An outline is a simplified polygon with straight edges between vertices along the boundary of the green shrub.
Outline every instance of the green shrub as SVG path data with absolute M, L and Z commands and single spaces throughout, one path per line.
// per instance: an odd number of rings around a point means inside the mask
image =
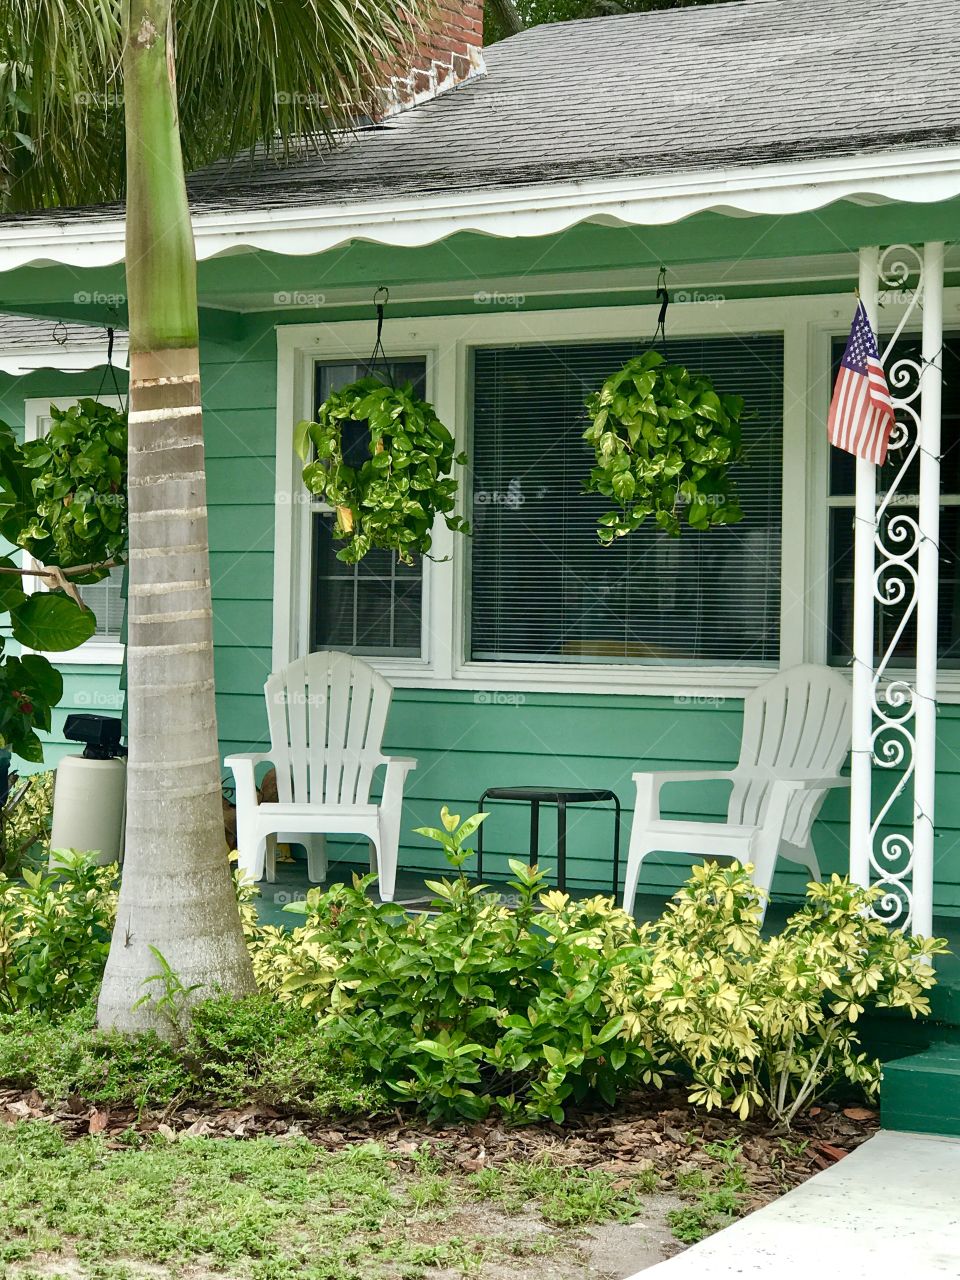
M 368 1114 L 385 1108 L 388 1104 L 380 1088 L 368 1079 L 349 1047 L 334 1035 L 320 1031 L 312 1014 L 298 1007 L 278 1004 L 273 997 L 259 995 L 236 1000 L 221 997 L 201 1002 L 194 1008 L 181 1058 L 191 1066 L 194 1076 L 191 1096 L 208 1098 L 228 1107 L 254 1102 L 319 1114 L 335 1112 Z
M 310 894 L 302 908 L 307 922 L 287 940 L 261 938 L 263 952 L 277 971 L 282 996 L 317 1011 L 320 1027 L 351 1046 L 356 1058 L 398 1098 L 419 1104 L 431 1119 L 482 1117 L 495 1101 L 511 1119 L 563 1118 L 565 1105 L 595 1096 L 613 1105 L 620 1090 L 642 1080 L 657 1081 L 657 1056 L 626 983 L 640 956 L 634 922 L 605 898 L 575 904 L 564 894 L 546 893 L 543 873 L 512 860 L 514 908 L 468 881 L 461 870 L 469 852 L 462 846 L 486 815 L 476 815 L 464 822 L 442 810 L 444 830 L 425 828 L 420 833 L 438 842 L 458 876 L 428 884 L 436 895 L 436 915 L 410 917 L 397 905 L 374 906 L 364 894 L 371 877 Z
M 42 771 L 21 779 L 16 773 L 10 774 L 10 788 L 7 801 L 0 813 L 0 873 L 10 876 L 18 874 L 27 863 L 43 864 L 49 855 L 54 775 L 53 771 Z
M 59 1101 L 73 1095 L 100 1105 L 164 1106 L 189 1090 L 191 1075 L 174 1049 L 152 1032 L 131 1037 L 95 1030 L 95 1004 L 91 1002 L 53 1023 L 30 1010 L 0 1016 L 0 1083 L 10 1086 L 36 1090 L 48 1101 Z
M 640 929 L 648 960 L 636 974 L 658 1039 L 665 1043 L 673 1060 L 694 1074 L 689 1100 L 709 1108 L 725 1106 L 744 1118 L 760 1107 L 781 1127 L 788 1128 L 799 1111 L 844 1079 L 874 1096 L 879 1083 L 880 1064 L 861 1050 L 856 1023 L 867 1006 L 905 1009 L 913 1017 L 930 1012 L 925 993 L 936 981 L 930 958 L 944 950 L 943 940 L 913 938 L 891 930 L 868 912 L 882 890 L 864 890 L 835 875 L 828 882 L 809 884 L 807 905 L 793 916 L 779 934 L 764 940 L 759 933 L 760 897 L 747 869 L 734 862 L 723 867 L 711 863 L 695 866 L 691 879 L 673 898 L 660 920 Z
M 151 1032 L 132 1036 L 96 1030 L 93 1002 L 53 1024 L 29 1010 L 0 1016 L 0 1084 L 35 1089 L 48 1101 L 58 1101 L 73 1095 L 102 1106 L 165 1107 L 177 1101 L 233 1108 L 255 1103 L 315 1114 L 375 1112 L 387 1104 L 378 1089 L 365 1081 L 350 1055 L 333 1037 L 319 1033 L 312 1015 L 260 995 L 238 1000 L 222 997 L 206 1000 L 194 1007 L 184 1045 L 175 1047 Z
M 99 987 L 107 957 L 116 909 L 116 867 L 98 867 L 88 854 L 58 851 L 59 868 L 51 873 L 24 870 L 22 883 L 0 877 L 0 1011 L 27 1010 L 60 1017 L 88 1001 Z

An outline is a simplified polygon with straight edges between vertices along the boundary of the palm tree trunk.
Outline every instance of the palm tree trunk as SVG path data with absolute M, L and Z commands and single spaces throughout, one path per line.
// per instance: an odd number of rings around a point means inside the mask
M 128 688 L 129 761 L 126 854 L 116 927 L 97 1011 L 100 1025 L 129 1031 L 151 1026 L 168 1035 L 173 1028 L 148 1004 L 133 1008 L 141 996 L 162 994 L 143 982 L 160 969 L 151 947 L 158 950 L 195 997 L 216 987 L 237 996 L 255 989 L 230 875 L 223 827 L 213 673 L 212 618 L 200 393 L 195 251 L 185 186 L 176 107 L 172 0 L 124 0 L 124 77 L 127 165 L 126 272 L 130 331 Z

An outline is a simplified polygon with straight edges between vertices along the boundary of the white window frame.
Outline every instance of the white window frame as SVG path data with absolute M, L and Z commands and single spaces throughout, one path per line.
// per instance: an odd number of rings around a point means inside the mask
M 851 292 L 726 299 L 712 288 L 702 303 L 674 304 L 668 313 L 668 332 L 673 338 L 783 334 L 784 346 L 783 470 L 781 564 L 780 668 L 827 658 L 828 537 L 826 416 L 831 396 L 830 348 L 833 338 L 848 335 L 855 301 Z M 435 556 L 453 556 L 447 563 L 426 563 L 424 581 L 424 651 L 421 660 L 371 659 L 374 665 L 401 687 L 663 696 L 707 701 L 742 696 L 771 676 L 772 666 L 690 666 L 470 661 L 468 655 L 470 550 L 467 540 L 441 526 L 435 532 Z M 429 393 L 440 416 L 469 454 L 472 423 L 472 349 L 478 346 L 623 340 L 654 333 L 658 309 L 655 305 L 492 311 L 467 297 L 459 314 L 412 318 L 388 317 L 384 335 L 389 357 L 426 356 Z M 313 363 L 318 360 L 364 360 L 372 344 L 371 320 L 278 326 L 277 487 L 273 658 L 275 669 L 306 652 L 310 583 L 299 567 L 309 565 L 309 501 L 293 451 L 294 423 L 313 413 Z M 960 289 L 945 290 L 944 325 L 960 327 Z M 960 672 L 941 673 L 943 701 L 960 701 Z M 898 308 L 884 309 L 884 323 L 897 323 Z M 467 497 L 461 490 L 457 512 L 467 514 Z M 517 278 L 515 294 L 522 299 L 523 281 Z
M 111 666 L 122 666 L 125 647 L 119 640 L 94 636 L 73 650 L 44 653 L 45 657 L 57 666 L 88 665 Z M 124 407 L 121 397 L 112 394 L 92 397 L 60 396 L 26 399 L 24 406 L 24 437 L 27 441 L 36 439 L 40 436 L 39 421 L 49 416 L 50 406 L 63 410 L 76 404 L 79 398 L 91 398 L 106 406 L 122 411 Z M 24 577 L 24 589 L 28 594 L 44 589 L 39 579 L 35 577 Z M 36 563 L 25 551 L 23 557 L 23 567 L 27 568 Z
M 808 559 L 813 571 L 806 582 L 807 600 L 805 645 L 808 661 L 826 663 L 828 655 L 830 543 L 829 455 L 826 424 L 832 395 L 831 373 L 833 343 L 848 338 L 854 304 L 849 295 L 843 295 L 840 308 L 829 316 L 817 318 L 807 327 L 811 361 L 809 379 L 810 428 L 808 435 L 806 478 L 808 509 Z M 937 699 L 944 704 L 960 704 L 960 670 L 941 670 L 937 680 Z M 944 289 L 943 326 L 945 332 L 960 330 L 960 287 Z M 882 305 L 879 324 L 885 333 L 894 330 L 903 316 L 905 304 Z M 908 336 L 920 336 L 920 317 L 904 331 Z M 915 675 L 909 668 L 902 668 L 903 679 L 912 680 Z
M 275 505 L 273 670 L 279 669 L 310 651 L 311 516 L 323 508 L 306 489 L 293 445 L 295 424 L 315 415 L 315 365 L 336 361 L 364 363 L 370 356 L 374 327 L 370 320 L 333 325 L 297 325 L 278 327 L 277 455 Z M 423 561 L 421 654 L 417 656 L 388 655 L 363 657 L 393 682 L 402 685 L 450 677 L 450 656 L 444 645 L 452 607 L 437 579 L 449 581 L 453 536 L 441 522 L 434 531 L 432 557 Z M 456 392 L 439 360 L 440 345 L 436 338 L 426 339 L 408 325 L 386 340 L 389 360 L 425 359 L 427 396 L 448 426 L 453 420 Z

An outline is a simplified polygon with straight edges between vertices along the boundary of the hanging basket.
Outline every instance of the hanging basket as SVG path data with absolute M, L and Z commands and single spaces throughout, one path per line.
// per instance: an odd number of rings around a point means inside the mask
M 320 408 L 316 420 L 299 423 L 294 442 L 299 457 L 306 462 L 302 476 L 309 491 L 336 510 L 335 539 L 344 543 L 336 557 L 347 563 L 357 563 L 373 548 L 393 551 L 403 563 L 411 563 L 415 554 L 428 554 L 432 545 L 431 529 L 437 517 L 442 515 L 449 529 L 469 533 L 465 519 L 454 514 L 458 484 L 452 469 L 467 462 L 464 453 L 456 453 L 453 436 L 438 418 L 432 404 L 417 397 L 410 382 L 398 389 L 371 375 L 332 393 Z M 345 459 L 345 432 L 353 464 Z M 357 454 L 365 454 L 358 464 Z
M 740 425 L 744 404 L 742 397 L 718 394 L 709 378 L 670 364 L 657 351 L 649 350 L 612 375 L 586 403 L 592 421 L 582 437 L 594 448 L 596 461 L 584 489 L 614 500 L 617 507 L 598 518 L 598 538 L 606 546 L 634 531 L 651 516 L 661 529 L 676 537 L 685 523 L 697 531 L 742 520 L 735 483 L 728 473 L 743 456 Z

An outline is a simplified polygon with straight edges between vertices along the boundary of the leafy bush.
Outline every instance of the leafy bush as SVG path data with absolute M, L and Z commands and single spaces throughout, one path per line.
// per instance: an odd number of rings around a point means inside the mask
M 942 940 L 907 937 L 871 917 L 868 909 L 883 891 L 862 889 L 839 877 L 808 886 L 808 904 L 791 918 L 781 933 L 766 940 L 759 935 L 760 895 L 746 869 L 735 862 L 722 867 L 711 863 L 696 866 L 689 882 L 673 898 L 660 920 L 639 930 L 648 957 L 637 975 L 654 1029 L 676 1063 L 694 1074 L 689 1100 L 709 1108 L 725 1106 L 744 1118 L 760 1107 L 785 1129 L 800 1111 L 844 1078 L 873 1096 L 879 1084 L 880 1064 L 861 1050 L 856 1024 L 867 1005 L 906 1009 L 912 1017 L 930 1012 L 925 993 L 936 981 L 930 957 L 945 950 Z
M 734 484 L 729 475 L 730 466 L 741 458 L 740 420 L 744 401 L 738 396 L 718 395 L 709 379 L 679 366 L 668 365 L 659 353 L 649 350 L 612 375 L 586 403 L 592 420 L 583 437 L 594 447 L 596 461 L 584 488 L 615 500 L 620 508 L 599 517 L 599 542 L 608 545 L 638 528 L 650 515 L 668 534 L 677 535 L 681 532 L 680 514 L 685 508 L 688 525 L 695 530 L 737 522 L 742 518 Z
M 10 775 L 8 799 L 0 814 L 0 873 L 8 876 L 17 874 L 27 862 L 33 861 L 39 864 L 45 862 L 49 854 L 54 780 L 54 771 L 42 771 L 21 779 L 15 774 Z
M 51 1016 L 62 1016 L 89 1000 L 99 987 L 107 957 L 116 909 L 116 867 L 98 867 L 87 853 L 58 852 L 60 867 L 53 873 L 24 870 L 22 883 L 0 878 L 0 1010 L 13 1011 L 24 1009 Z
M 380 1090 L 364 1081 L 335 1038 L 319 1035 L 312 1015 L 288 1006 L 279 1008 L 273 998 L 254 996 L 239 1000 L 218 996 L 195 1005 L 184 1045 L 176 1048 L 152 1032 L 131 1036 L 97 1030 L 92 1002 L 54 1023 L 29 1011 L 0 1016 L 0 1083 L 23 1088 L 35 1088 L 49 1102 L 77 1095 L 88 1102 L 109 1106 L 166 1107 L 178 1101 L 232 1107 L 255 1103 L 315 1114 L 373 1112 L 386 1106 Z
M 286 942 L 268 936 L 260 941 L 279 973 L 282 997 L 317 1010 L 321 1028 L 349 1045 L 358 1060 L 398 1098 L 419 1104 L 431 1119 L 483 1117 L 495 1101 L 510 1119 L 563 1118 L 565 1105 L 595 1096 L 613 1105 L 619 1090 L 644 1080 L 658 1082 L 658 1060 L 640 1009 L 635 1007 L 627 983 L 641 956 L 634 922 L 605 898 L 575 904 L 564 894 L 546 893 L 543 873 L 511 860 L 513 908 L 468 881 L 461 870 L 470 852 L 462 846 L 486 815 L 476 815 L 463 823 L 443 809 L 443 829 L 423 828 L 420 833 L 438 842 L 458 876 L 428 884 L 435 894 L 437 915 L 410 917 L 396 904 L 373 905 L 364 894 L 372 876 L 310 894 L 302 908 L 307 922 Z
M 454 465 L 466 463 L 465 455 L 455 453 L 455 441 L 430 404 L 416 396 L 410 383 L 395 389 L 375 377 L 366 377 L 331 394 L 319 409 L 317 421 L 298 424 L 295 448 L 303 461 L 314 454 L 303 470 L 303 479 L 310 492 L 330 503 L 338 511 L 333 535 L 346 543 L 336 557 L 351 564 L 361 560 L 373 547 L 393 551 L 405 563 L 411 563 L 413 553 L 429 553 L 432 527 L 437 516 L 442 514 L 449 529 L 468 532 L 463 517 L 453 515 L 458 484 L 452 473 Z M 361 440 L 353 449 L 350 434 L 360 431 Z

